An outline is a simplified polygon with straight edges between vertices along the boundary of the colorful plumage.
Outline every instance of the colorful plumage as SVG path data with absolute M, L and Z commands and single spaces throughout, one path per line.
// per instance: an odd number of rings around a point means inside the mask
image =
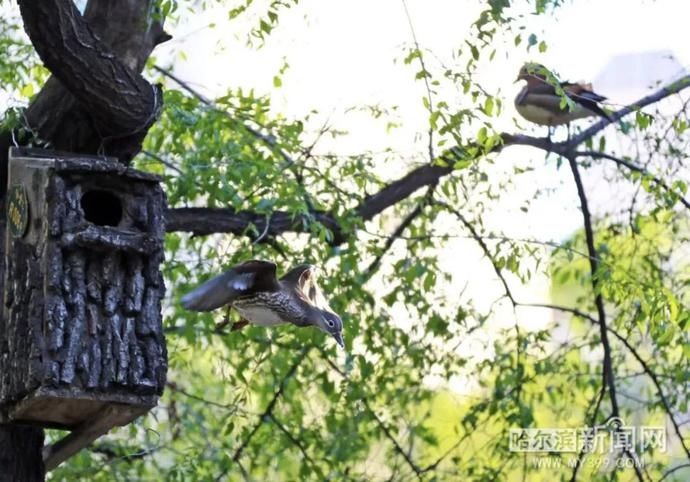
M 606 119 L 610 119 L 610 115 L 598 105 L 607 98 L 592 91 L 591 84 L 564 82 L 559 82 L 548 69 L 539 64 L 528 63 L 521 68 L 517 80 L 523 80 L 528 82 L 515 99 L 515 108 L 521 116 L 530 122 L 551 127 L 570 123 L 575 120 L 591 116 L 599 116 Z M 571 102 L 563 103 L 564 94 Z
M 286 323 L 290 323 L 300 327 L 314 326 L 331 335 L 341 347 L 345 345 L 342 336 L 342 319 L 331 310 L 316 281 L 316 267 L 309 265 L 298 265 L 278 280 L 276 276 L 276 265 L 272 262 L 253 260 L 236 265 L 225 273 L 202 284 L 180 299 L 185 309 L 197 311 L 210 311 L 225 306 L 233 307 L 242 317 L 242 321 L 236 323 L 233 329 L 239 329 L 248 323 L 268 327 Z

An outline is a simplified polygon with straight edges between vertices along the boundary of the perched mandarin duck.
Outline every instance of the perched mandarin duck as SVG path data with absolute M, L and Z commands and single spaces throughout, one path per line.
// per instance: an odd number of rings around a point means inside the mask
M 564 82 L 559 82 L 550 71 L 540 64 L 532 63 L 527 63 L 520 70 L 517 80 L 525 80 L 527 84 L 516 97 L 515 102 L 516 109 L 521 116 L 530 122 L 551 127 L 566 124 L 578 119 L 593 116 L 599 116 L 606 119 L 610 119 L 610 115 L 597 104 L 607 98 L 593 92 L 591 84 Z M 563 94 L 573 102 L 562 105 L 562 98 Z
M 210 311 L 225 306 L 233 307 L 243 318 L 233 326 L 233 330 L 239 329 L 249 323 L 260 326 L 273 326 L 286 323 L 290 323 L 300 327 L 314 326 L 332 336 L 340 346 L 344 347 L 341 318 L 331 310 L 316 281 L 316 267 L 309 265 L 301 265 L 294 268 L 278 280 L 276 276 L 276 265 L 269 261 L 251 260 L 235 266 L 224 273 L 202 284 L 181 298 L 182 305 L 188 310 L 201 311 Z

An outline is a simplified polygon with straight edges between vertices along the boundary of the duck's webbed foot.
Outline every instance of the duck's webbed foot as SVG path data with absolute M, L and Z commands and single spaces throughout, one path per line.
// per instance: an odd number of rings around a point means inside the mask
M 243 318 L 233 324 L 230 331 L 236 331 L 240 330 L 249 324 L 249 321 Z
M 216 333 L 223 333 L 228 325 L 230 325 L 230 331 L 236 331 L 241 329 L 248 325 L 249 321 L 243 318 L 238 321 L 234 322 L 231 320 L 230 313 L 230 306 L 226 310 L 226 311 L 222 321 L 216 324 L 214 331 Z

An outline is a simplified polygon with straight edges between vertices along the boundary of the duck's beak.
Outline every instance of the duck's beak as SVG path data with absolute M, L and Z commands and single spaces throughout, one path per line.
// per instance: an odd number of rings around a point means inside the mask
M 338 344 L 339 344 L 341 348 L 345 348 L 345 346 L 343 338 L 341 333 L 339 332 L 335 333 L 332 334 L 332 335 L 335 339 Z

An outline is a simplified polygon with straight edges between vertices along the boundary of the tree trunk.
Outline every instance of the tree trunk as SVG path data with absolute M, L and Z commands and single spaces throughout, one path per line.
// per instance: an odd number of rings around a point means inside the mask
M 44 438 L 43 429 L 25 426 L 9 426 L 0 426 L 0 482 L 26 482 L 43 481 L 45 475 L 42 457 L 42 450 Z
M 42 457 L 42 450 L 44 439 L 43 429 L 29 426 L 0 425 L 0 482 L 13 482 L 20 481 L 25 482 L 44 481 L 45 473 Z M 0 251 L 0 293 L 4 293 L 4 271 L 5 245 L 4 241 L 6 222 L 5 196 L 1 196 L 0 201 Z M 7 166 L 8 160 L 8 150 L 11 145 L 11 135 L 3 132 L 0 136 L 0 165 Z M 2 356 L 2 347 L 0 347 L 0 356 Z M 0 422 L 3 416 L 0 411 Z
M 93 154 L 100 152 L 118 157 L 123 162 L 128 162 L 138 151 L 149 127 L 154 123 L 162 105 L 161 89 L 149 85 L 139 74 L 154 47 L 169 38 L 158 21 L 152 17 L 155 0 L 89 0 L 83 21 L 71 0 L 42 0 L 38 2 L 18 0 L 25 28 L 38 53 L 53 75 L 33 101 L 25 116 L 39 140 L 49 142 L 52 147 Z M 45 472 L 42 456 L 44 431 L 36 427 L 3 425 L 0 411 L 0 482 L 31 482 L 44 480 Z M 12 143 L 12 134 L 3 131 L 0 135 L 0 294 L 4 292 L 4 263 L 8 150 Z

